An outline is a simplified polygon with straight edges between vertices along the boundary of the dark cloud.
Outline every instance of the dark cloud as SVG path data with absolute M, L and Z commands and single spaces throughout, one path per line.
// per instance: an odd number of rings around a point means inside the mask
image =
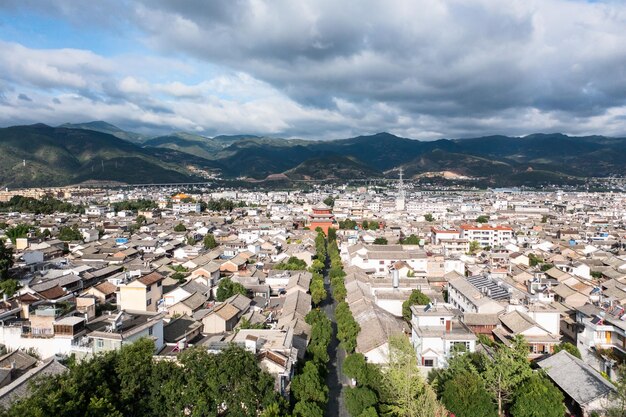
M 110 69 L 110 64 L 86 52 L 68 51 L 41 56 L 14 45 L 5 58 L 18 54 L 32 65 L 3 64 L 0 52 L 0 78 L 35 88 L 52 90 L 63 88 L 86 98 L 104 114 L 134 110 L 133 123 L 150 127 L 171 123 L 195 129 L 266 132 L 291 136 L 333 136 L 389 130 L 406 136 L 435 137 L 498 133 L 520 134 L 547 129 L 576 133 L 626 133 L 621 120 L 626 111 L 626 4 L 619 2 L 589 2 L 574 0 L 397 0 L 350 0 L 339 2 L 328 0 L 177 0 L 99 1 L 59 0 L 51 2 L 0 0 L 5 10 L 32 10 L 62 18 L 82 27 L 102 14 L 109 16 L 98 26 L 124 31 L 131 40 L 141 36 L 144 45 L 168 59 L 190 58 L 214 66 L 225 74 L 245 73 L 258 82 L 237 84 L 241 91 L 230 101 L 228 86 L 216 92 L 208 88 L 196 94 L 193 85 L 169 85 L 174 79 L 155 83 L 124 72 L 124 68 Z M 162 68 L 149 68 L 157 74 Z
M 33 100 L 28 96 L 25 94 L 21 93 L 18 95 L 18 99 L 23 101 L 32 102 Z

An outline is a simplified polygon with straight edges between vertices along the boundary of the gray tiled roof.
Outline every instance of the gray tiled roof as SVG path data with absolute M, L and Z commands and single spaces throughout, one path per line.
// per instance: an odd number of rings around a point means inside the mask
M 538 362 L 539 366 L 546 371 L 547 375 L 570 397 L 580 405 L 586 404 L 598 398 L 606 396 L 615 389 L 614 385 L 608 381 L 600 374 L 584 362 L 564 350 L 558 353 Z

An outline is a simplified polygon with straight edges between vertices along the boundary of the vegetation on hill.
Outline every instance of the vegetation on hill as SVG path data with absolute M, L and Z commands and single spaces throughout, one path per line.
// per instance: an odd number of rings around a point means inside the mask
M 84 212 L 84 207 L 59 200 L 49 196 L 45 196 L 40 199 L 36 199 L 31 197 L 18 196 L 12 197 L 8 202 L 0 202 L 0 211 L 5 212 L 15 212 L 39 214 L 66 213 L 79 213 Z

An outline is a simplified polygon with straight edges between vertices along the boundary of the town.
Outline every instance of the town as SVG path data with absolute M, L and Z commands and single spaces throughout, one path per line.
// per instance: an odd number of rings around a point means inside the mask
M 515 393 L 515 381 L 548 385 L 556 393 L 557 415 L 602 415 L 617 404 L 626 352 L 626 228 L 626 198 L 623 194 L 551 191 L 524 191 L 517 189 L 424 191 L 400 180 L 384 185 L 318 184 L 307 190 L 267 191 L 202 187 L 69 188 L 7 191 L 0 194 L 0 262 L 2 301 L 0 313 L 0 404 L 7 408 L 29 396 L 29 381 L 66 372 L 69 358 L 75 364 L 149 340 L 154 361 L 176 362 L 187 351 L 197 349 L 216 355 L 236 345 L 255 356 L 259 368 L 273 377 L 273 392 L 287 401 L 298 401 L 293 415 L 316 415 L 327 406 L 335 408 L 334 414 L 356 416 L 378 412 L 376 401 L 365 401 L 354 393 L 377 392 L 355 368 L 384 370 L 413 363 L 448 410 L 462 416 L 462 395 L 450 400 L 459 365 L 490 381 L 492 368 L 478 369 L 463 362 L 480 353 L 497 364 L 501 355 L 522 352 L 523 371 L 509 375 L 514 384 L 495 388 L 463 375 L 486 397 L 492 413 L 514 412 L 518 401 L 531 400 Z M 297 378 L 311 371 L 327 393 L 319 399 L 308 397 Z M 320 339 L 321 328 L 330 333 L 332 322 L 339 345 Z M 333 364 L 334 372 L 312 368 L 317 361 Z M 299 403 L 313 402 L 319 411 L 302 412 Z M 327 356 L 312 348 L 320 343 Z M 529 376 L 542 370 L 544 377 Z

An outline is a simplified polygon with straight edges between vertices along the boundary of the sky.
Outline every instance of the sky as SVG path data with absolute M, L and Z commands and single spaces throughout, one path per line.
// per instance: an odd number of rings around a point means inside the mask
M 103 120 L 129 130 L 153 135 L 183 130 L 209 136 L 220 134 L 249 134 L 308 139 L 340 138 L 386 131 L 404 137 L 426 140 L 502 134 L 516 136 L 539 132 L 584 135 L 626 136 L 626 1 L 541 0 L 133 0 L 0 0 L 0 126 L 37 123 L 56 124 Z

